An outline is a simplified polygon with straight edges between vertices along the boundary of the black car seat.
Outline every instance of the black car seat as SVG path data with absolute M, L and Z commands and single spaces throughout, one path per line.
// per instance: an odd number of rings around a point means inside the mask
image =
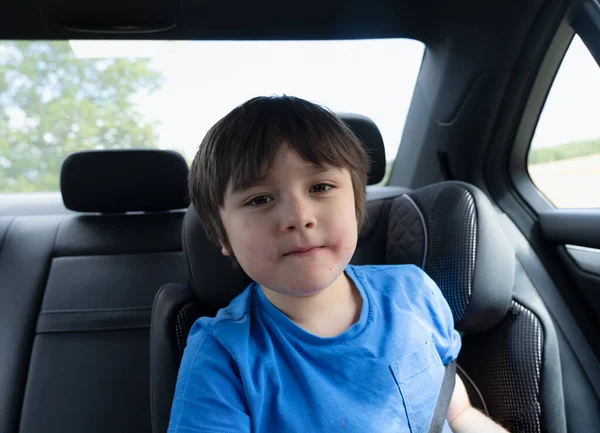
M 73 154 L 66 159 L 61 172 L 62 197 L 70 212 L 56 215 L 43 215 L 0 218 L 0 433 L 151 432 L 148 376 L 149 376 L 148 352 L 152 303 L 160 286 L 168 282 L 186 282 L 188 273 L 182 250 L 181 231 L 187 200 L 187 162 L 176 152 L 156 150 L 89 151 Z
M 459 182 L 444 182 L 404 193 L 392 189 L 388 197 L 377 190 L 378 199 L 368 199 L 366 224 L 361 231 L 356 252 L 352 260 L 353 264 L 414 264 L 422 267 L 439 285 L 454 314 L 456 328 L 463 333 L 463 349 L 458 359 L 459 370 L 474 405 L 511 431 L 532 433 L 541 432 L 562 433 L 566 432 L 558 346 L 553 324 L 540 301 L 531 290 L 515 290 L 517 285 L 529 288 L 530 284 L 515 261 L 515 255 L 496 222 L 495 210 L 484 194 L 473 186 Z M 240 269 L 233 269 L 230 263 L 206 237 L 195 210 L 190 207 L 184 219 L 183 242 L 190 273 L 188 286 L 172 284 L 162 287 L 154 301 L 151 331 L 151 406 L 153 433 L 164 433 L 167 429 L 178 369 L 189 329 L 198 317 L 215 315 L 217 309 L 227 305 L 250 281 Z M 360 135 L 372 156 L 383 156 L 383 144 L 378 133 L 372 132 L 367 140 L 364 133 Z M 361 126 L 376 129 L 374 123 L 362 121 Z

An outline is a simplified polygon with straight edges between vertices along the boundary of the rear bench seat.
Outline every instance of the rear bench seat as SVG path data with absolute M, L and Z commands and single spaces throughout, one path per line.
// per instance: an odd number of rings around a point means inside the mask
M 187 207 L 187 164 L 180 155 L 169 151 L 122 150 L 78 153 L 68 158 L 61 173 L 61 189 L 66 207 L 79 213 L 67 215 L 0 217 L 0 433 L 150 432 L 148 344 L 152 303 L 158 289 L 165 283 L 175 281 L 186 284 L 187 272 L 182 254 L 181 226 L 184 213 L 180 209 Z

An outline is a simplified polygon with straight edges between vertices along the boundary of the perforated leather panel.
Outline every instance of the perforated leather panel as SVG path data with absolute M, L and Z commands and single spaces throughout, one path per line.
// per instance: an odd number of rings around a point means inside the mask
M 456 185 L 441 184 L 430 188 L 421 189 L 410 194 L 421 210 L 427 229 L 427 252 L 424 269 L 438 285 L 442 291 L 452 310 L 456 321 L 460 321 L 464 317 L 472 290 L 472 284 L 475 267 L 476 248 L 477 236 L 476 209 L 473 197 L 466 189 Z
M 200 317 L 202 312 L 199 303 L 195 302 L 190 302 L 183 306 L 176 317 L 175 330 L 175 334 L 178 351 L 180 356 L 182 356 L 187 343 L 187 337 L 192 326 L 196 320 Z
M 507 316 L 495 327 L 483 333 L 467 335 L 463 340 L 463 348 L 459 357 L 459 363 L 478 386 L 492 418 L 512 432 L 533 433 L 541 433 L 541 424 L 540 387 L 543 358 L 544 335 L 540 321 L 534 313 L 513 300 Z
M 387 252 L 386 250 L 387 263 L 414 264 L 420 267 L 423 266 L 426 242 L 424 222 L 416 206 L 408 196 L 401 196 L 396 198 L 392 201 L 389 213 L 388 231 L 387 238 Z

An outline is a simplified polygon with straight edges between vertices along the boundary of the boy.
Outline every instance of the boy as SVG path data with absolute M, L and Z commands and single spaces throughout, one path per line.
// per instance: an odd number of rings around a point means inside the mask
M 189 183 L 191 198 L 209 237 L 255 281 L 213 318 L 200 318 L 191 329 L 179 373 L 169 428 L 169 433 L 292 432 L 428 432 L 446 364 L 456 359 L 461 345 L 449 307 L 434 282 L 415 266 L 349 266 L 364 214 L 368 158 L 354 134 L 330 111 L 295 97 L 256 97 L 231 111 L 207 133 L 192 164 Z M 454 432 L 499 432 L 504 430 L 470 406 L 464 387 L 458 378 L 447 419 Z

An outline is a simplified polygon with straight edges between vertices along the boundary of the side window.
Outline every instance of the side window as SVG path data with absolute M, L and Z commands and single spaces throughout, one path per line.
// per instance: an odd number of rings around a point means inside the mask
M 538 123 L 528 156 L 528 169 L 531 179 L 537 187 L 556 208 L 600 208 L 600 120 L 598 108 L 600 99 L 600 68 L 580 38 L 575 36 L 558 71 Z

